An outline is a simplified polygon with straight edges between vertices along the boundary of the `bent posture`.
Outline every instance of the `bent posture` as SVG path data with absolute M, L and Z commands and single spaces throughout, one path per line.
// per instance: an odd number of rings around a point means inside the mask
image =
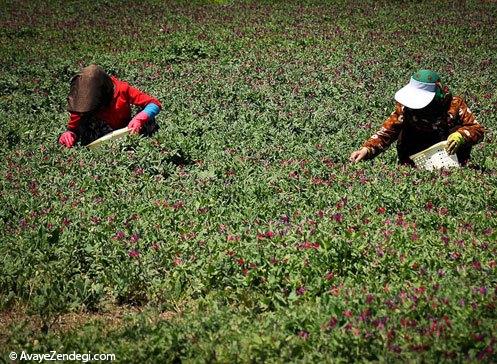
M 68 105 L 67 109 L 70 113 L 67 129 L 59 138 L 59 143 L 69 148 L 74 146 L 78 140 L 84 146 L 114 130 L 128 126 L 132 133 L 138 133 L 149 136 L 159 129 L 155 119 L 161 108 L 160 102 L 155 98 L 150 96 L 131 86 L 127 83 L 109 75 L 99 66 L 92 65 L 82 69 L 80 73 L 71 79 L 71 86 L 68 98 Z M 141 111 L 131 118 L 131 104 L 140 107 Z
M 429 70 L 420 70 L 412 76 L 410 82 L 395 94 L 396 105 L 395 110 L 386 120 L 380 130 L 364 143 L 362 148 L 353 152 L 349 158 L 351 162 L 358 162 L 364 159 L 372 159 L 385 150 L 396 140 L 399 163 L 404 164 L 415 165 L 409 157 L 445 139 L 448 143 L 446 149 L 449 154 L 457 154 L 458 159 L 462 165 L 466 164 L 470 156 L 472 146 L 482 140 L 484 135 L 484 129 L 478 122 L 462 98 L 458 96 L 452 96 L 447 87 L 443 87 L 438 74 Z

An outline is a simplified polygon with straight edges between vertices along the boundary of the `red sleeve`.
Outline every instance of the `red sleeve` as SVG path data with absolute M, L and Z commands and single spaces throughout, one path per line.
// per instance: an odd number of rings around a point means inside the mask
M 119 81 L 123 84 L 125 92 L 128 98 L 129 103 L 143 108 L 150 103 L 154 103 L 161 109 L 161 104 L 159 100 L 145 93 L 123 81 Z
M 81 120 L 81 116 L 75 113 L 70 113 L 70 117 L 67 125 L 67 129 L 74 132 L 77 130 L 80 124 Z

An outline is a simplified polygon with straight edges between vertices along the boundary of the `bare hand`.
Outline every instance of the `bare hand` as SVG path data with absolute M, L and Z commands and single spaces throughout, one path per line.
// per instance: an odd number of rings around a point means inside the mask
M 368 153 L 368 149 L 365 147 L 362 148 L 351 153 L 350 158 L 349 156 L 349 161 L 353 163 L 356 163 L 362 160 L 366 157 Z

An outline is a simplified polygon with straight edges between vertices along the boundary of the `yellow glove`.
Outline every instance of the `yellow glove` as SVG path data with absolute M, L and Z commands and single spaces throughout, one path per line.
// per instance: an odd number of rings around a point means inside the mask
M 459 132 L 455 132 L 451 134 L 450 134 L 447 140 L 446 150 L 449 155 L 456 153 L 459 148 L 465 143 L 465 140 L 463 136 Z

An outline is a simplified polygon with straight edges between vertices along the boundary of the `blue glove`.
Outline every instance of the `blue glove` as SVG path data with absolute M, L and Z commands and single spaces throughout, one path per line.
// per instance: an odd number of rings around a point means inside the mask
M 149 119 L 149 120 L 155 118 L 155 117 L 160 111 L 160 107 L 153 103 L 150 103 L 141 111 L 144 112 L 148 115 Z

